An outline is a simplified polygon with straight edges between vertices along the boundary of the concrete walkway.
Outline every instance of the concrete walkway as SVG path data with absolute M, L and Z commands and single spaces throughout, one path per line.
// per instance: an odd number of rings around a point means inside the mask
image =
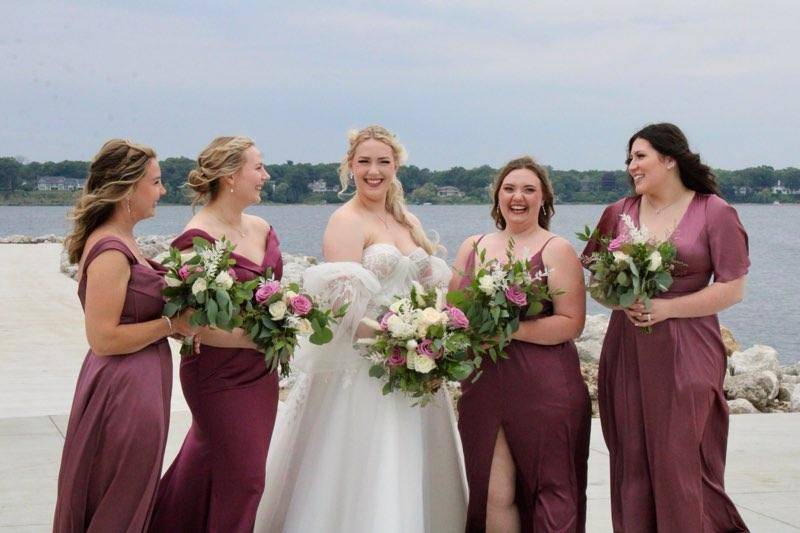
M 77 299 L 75 283 L 58 272 L 60 244 L 0 245 L 0 532 L 50 532 L 61 451 L 75 382 L 86 348 L 82 313 Z M 740 415 L 731 417 L 726 484 L 729 493 L 753 532 L 800 532 L 800 444 L 800 414 L 773 414 L 768 415 Z M 608 478 L 608 459 L 598 420 L 593 420 L 589 476 L 588 532 L 611 532 Z M 190 418 L 175 375 L 172 418 L 165 462 L 167 467 L 177 452 L 190 423 Z

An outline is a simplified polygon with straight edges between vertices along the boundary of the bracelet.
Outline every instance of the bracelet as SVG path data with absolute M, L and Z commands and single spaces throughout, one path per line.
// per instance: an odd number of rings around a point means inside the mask
M 172 326 L 171 319 L 165 315 L 161 315 L 163 316 L 161 318 L 165 319 L 167 321 L 169 328 L 169 334 L 172 335 L 174 331 Z

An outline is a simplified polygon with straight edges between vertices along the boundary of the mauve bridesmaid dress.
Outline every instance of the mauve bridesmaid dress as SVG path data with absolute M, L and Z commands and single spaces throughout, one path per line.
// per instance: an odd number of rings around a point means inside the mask
M 653 326 L 650 335 L 638 330 L 621 311 L 613 310 L 601 354 L 598 381 L 598 397 L 603 432 L 610 454 L 610 471 L 612 518 L 615 531 L 636 532 L 723 532 L 748 530 L 724 489 L 724 472 L 728 426 L 728 407 L 723 393 L 726 359 L 717 316 L 669 319 Z M 747 235 L 734 208 L 716 195 L 696 193 L 672 236 L 681 264 L 675 272 L 673 286 L 658 298 L 672 298 L 697 292 L 707 286 L 712 276 L 716 282 L 726 282 L 745 276 L 749 267 Z M 624 229 L 619 216 L 627 212 L 638 226 L 640 196 L 622 199 L 606 208 L 598 224 L 601 233 L 616 236 Z M 590 241 L 582 254 L 586 258 L 597 249 L 597 242 Z
M 463 447 L 469 492 L 466 532 L 483 532 L 486 526 L 486 509 L 491 465 L 498 431 L 503 428 L 515 465 L 517 482 L 515 496 L 520 515 L 521 531 L 573 532 L 585 530 L 587 473 L 591 415 L 590 398 L 580 370 L 578 353 L 572 341 L 554 345 L 542 345 L 513 340 L 506 350 L 508 358 L 493 362 L 487 358 L 481 366 L 483 373 L 474 384 L 469 377 L 461 383 L 463 393 L 458 404 L 459 420 L 458 425 Z M 467 262 L 462 287 L 468 284 L 474 271 L 475 255 L 473 251 Z M 544 270 L 542 252 L 549 241 L 531 259 L 533 271 Z M 552 315 L 552 304 L 546 302 L 545 307 L 540 314 L 528 319 Z
M 172 365 L 169 345 L 164 338 L 134 353 L 106 356 L 95 355 L 90 348 L 82 365 L 70 414 L 58 481 L 58 491 L 53 532 L 141 532 L 146 530 L 153 506 L 167 438 L 172 380 Z M 131 272 L 120 320 L 123 325 L 153 320 L 161 317 L 164 304 L 161 293 L 164 283 L 162 266 L 154 262 L 149 266 L 141 264 L 123 242 L 115 237 L 103 237 L 95 244 L 85 257 L 78 292 L 81 304 L 85 305 L 87 268 L 98 255 L 109 250 L 120 251 L 129 260 Z
M 278 376 L 276 372 L 268 372 L 263 353 L 250 349 L 224 348 L 201 345 L 199 354 L 182 357 L 180 375 L 183 392 L 192 413 L 192 424 L 177 457 L 162 479 L 150 531 L 169 533 L 184 532 L 214 532 L 227 533 L 252 531 L 259 502 L 264 488 L 267 453 L 277 413 L 278 395 Z M 236 277 L 240 280 L 254 279 L 270 266 L 277 280 L 282 276 L 282 260 L 277 236 L 272 228 L 268 232 L 265 254 L 260 265 L 234 253 Z M 198 236 L 214 243 L 213 237 L 199 229 L 190 229 L 176 238 L 172 245 L 180 249 L 190 249 L 194 237 Z

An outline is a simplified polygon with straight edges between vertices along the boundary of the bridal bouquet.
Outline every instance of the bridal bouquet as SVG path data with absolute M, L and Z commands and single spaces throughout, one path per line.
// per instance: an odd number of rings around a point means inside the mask
M 162 262 L 168 269 L 165 277 L 166 287 L 162 290 L 166 301 L 163 313 L 168 317 L 173 317 L 188 307 L 195 310 L 190 320 L 194 326 L 210 326 L 229 331 L 241 324 L 241 319 L 239 315 L 242 305 L 249 300 L 252 294 L 253 284 L 237 283 L 235 273 L 232 267 L 236 262 L 231 256 L 235 245 L 224 238 L 212 243 L 200 237 L 194 237 L 192 250 L 183 254 L 176 248 L 170 248 L 168 257 Z M 191 354 L 192 338 L 185 339 L 181 348 L 181 355 Z
M 368 375 L 384 381 L 383 395 L 398 390 L 417 400 L 417 404 L 424 405 L 431 401 L 445 380 L 458 381 L 466 378 L 474 371 L 475 366 L 468 351 L 470 344 L 469 320 L 458 308 L 446 304 L 446 292 L 439 288 L 426 290 L 415 281 L 408 296 L 394 298 L 393 302 L 379 314 L 379 321 L 366 318 L 361 321 L 376 331 L 375 338 L 360 339 L 356 342 L 364 348 L 366 357 L 372 362 Z
M 621 218 L 625 227 L 624 231 L 614 239 L 607 235 L 600 235 L 597 229 L 592 232 L 587 225 L 583 233 L 577 233 L 578 238 L 584 241 L 596 239 L 601 248 L 583 260 L 591 274 L 586 288 L 593 298 L 609 305 L 627 308 L 639 299 L 649 310 L 652 297 L 669 289 L 673 280 L 671 273 L 679 263 L 676 258 L 677 251 L 675 245 L 668 240 L 659 242 L 651 237 L 646 227 L 637 228 L 628 214 L 622 214 Z M 644 330 L 649 333 L 652 329 L 648 326 Z
M 308 294 L 303 293 L 298 283 L 292 283 L 282 286 L 274 277 L 269 267 L 263 276 L 255 280 L 257 286 L 253 301 L 249 302 L 242 316 L 242 327 L 251 339 L 265 355 L 270 371 L 280 366 L 281 377 L 287 376 L 291 373 L 290 362 L 300 335 L 309 335 L 310 342 L 321 345 L 331 342 L 333 335 L 330 326 L 345 314 L 347 306 L 342 306 L 334 312 L 321 309 Z
M 521 318 L 538 314 L 543 310 L 543 301 L 550 300 L 558 293 L 549 289 L 545 280 L 547 272 L 539 271 L 532 273 L 533 268 L 529 259 L 517 259 L 514 255 L 514 239 L 509 239 L 506 255 L 506 261 L 486 260 L 484 250 L 475 249 L 479 267 L 470 284 L 462 290 L 452 291 L 448 294 L 448 301 L 463 311 L 472 326 L 472 350 L 478 367 L 487 354 L 495 363 L 498 357 L 505 357 L 504 348 L 510 343 L 513 333 L 518 329 Z

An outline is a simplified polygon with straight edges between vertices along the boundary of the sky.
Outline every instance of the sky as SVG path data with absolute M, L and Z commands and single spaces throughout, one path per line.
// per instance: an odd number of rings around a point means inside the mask
M 436 169 L 500 164 L 525 153 L 557 169 L 623 169 L 627 139 L 639 128 L 651 122 L 670 121 L 679 125 L 706 161 L 716 168 L 735 169 L 764 164 L 779 168 L 800 165 L 800 3 L 795 0 L 621 1 L 504 1 L 474 0 L 257 2 L 169 1 L 119 2 L 4 0 L 0 20 L 0 156 L 23 156 L 31 160 L 90 159 L 106 138 L 125 137 L 153 146 L 161 157 L 194 156 L 216 135 L 241 134 L 254 137 L 268 163 L 339 161 L 345 151 L 347 130 L 377 123 L 393 131 L 409 151 L 409 164 Z

